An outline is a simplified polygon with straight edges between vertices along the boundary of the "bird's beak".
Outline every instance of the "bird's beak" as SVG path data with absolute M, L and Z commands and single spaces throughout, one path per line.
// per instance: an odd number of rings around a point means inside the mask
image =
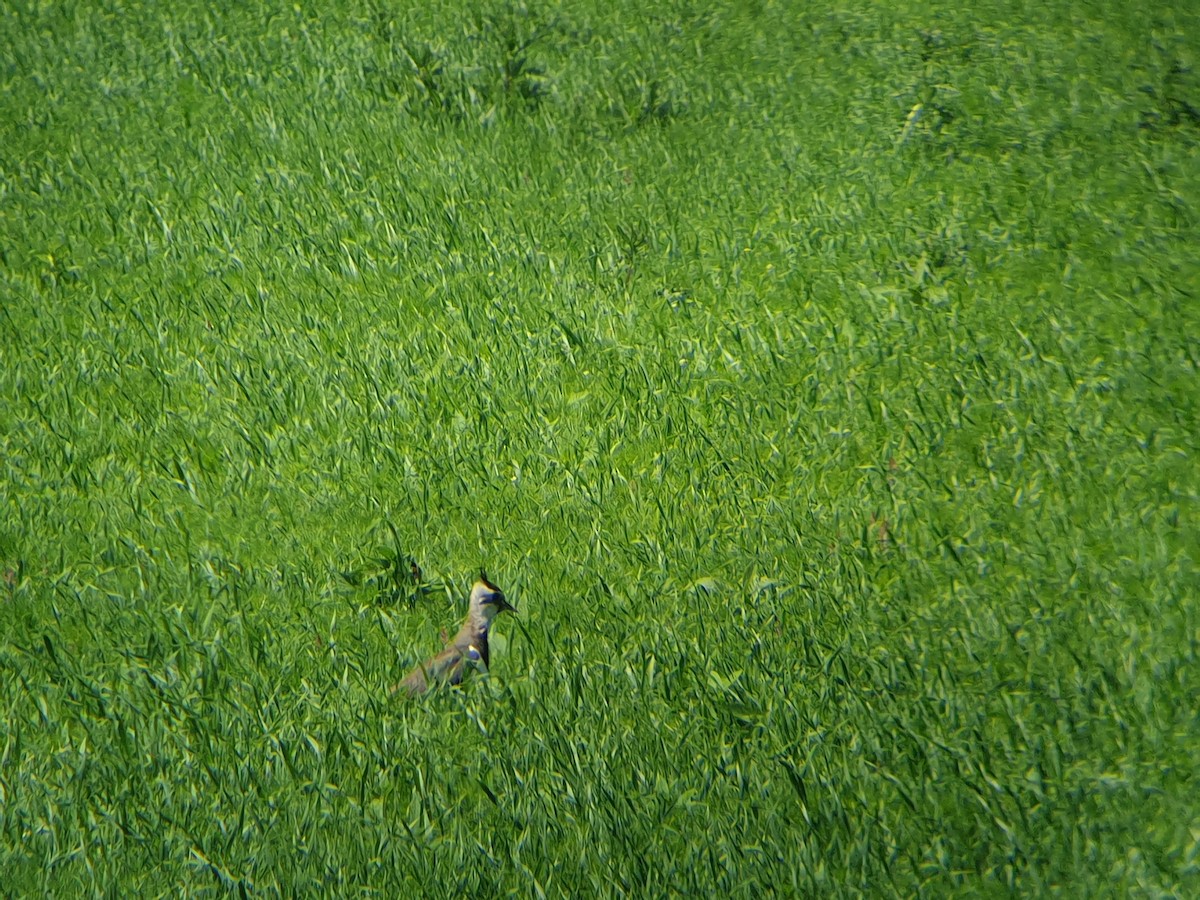
M 500 612 L 507 611 L 517 614 L 518 610 L 511 604 L 508 601 L 502 594 L 498 606 Z

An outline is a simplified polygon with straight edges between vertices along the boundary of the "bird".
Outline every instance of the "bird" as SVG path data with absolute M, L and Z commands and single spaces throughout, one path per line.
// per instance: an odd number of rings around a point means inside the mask
M 493 619 L 502 612 L 517 611 L 507 600 L 502 590 L 488 580 L 486 572 L 481 571 L 479 579 L 475 583 L 470 594 L 468 615 L 454 639 L 446 643 L 442 651 L 421 664 L 390 690 L 393 695 L 400 694 L 414 697 L 425 693 L 431 685 L 459 685 L 468 667 L 487 670 L 489 663 L 488 635 Z

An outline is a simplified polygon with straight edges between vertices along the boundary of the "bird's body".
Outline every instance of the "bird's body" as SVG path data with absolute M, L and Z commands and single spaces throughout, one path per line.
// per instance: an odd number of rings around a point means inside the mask
M 482 573 L 481 578 L 475 583 L 470 596 L 468 616 L 457 634 L 442 651 L 414 669 L 406 678 L 392 688 L 392 693 L 414 696 L 424 693 L 430 686 L 442 684 L 460 684 L 468 667 L 486 670 L 489 664 L 488 636 L 492 621 L 500 612 L 516 610 L 508 602 L 500 589 L 488 581 Z

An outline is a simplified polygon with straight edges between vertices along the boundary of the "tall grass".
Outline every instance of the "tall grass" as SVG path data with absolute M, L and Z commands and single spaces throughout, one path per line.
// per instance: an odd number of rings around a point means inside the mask
M 0 873 L 13 894 L 531 893 L 544 895 L 1033 893 L 1191 895 L 1200 890 L 1196 647 L 1197 377 L 1198 17 L 1193 9 L 1005 3 L 872 8 L 837 3 L 496 5 L 351 3 L 342 8 L 129 4 L 0 5 Z M 470 577 L 482 564 L 522 610 L 499 625 L 491 676 L 407 705 L 386 689 L 458 622 Z M 406 578 L 409 558 L 426 570 L 422 590 Z

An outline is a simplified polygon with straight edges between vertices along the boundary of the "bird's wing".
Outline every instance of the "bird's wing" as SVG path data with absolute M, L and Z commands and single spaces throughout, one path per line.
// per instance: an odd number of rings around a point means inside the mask
M 453 646 L 447 648 L 429 660 L 424 667 L 428 678 L 440 683 L 458 684 L 462 681 L 463 665 L 463 653 L 460 648 Z
M 394 695 L 398 693 L 403 693 L 409 696 L 415 696 L 425 692 L 428 686 L 426 679 L 424 670 L 420 667 L 418 667 L 401 681 L 392 687 L 391 692 Z
M 459 648 L 451 646 L 418 666 L 393 689 L 393 693 L 404 692 L 411 697 L 425 692 L 431 684 L 461 684 L 463 669 L 463 653 Z

